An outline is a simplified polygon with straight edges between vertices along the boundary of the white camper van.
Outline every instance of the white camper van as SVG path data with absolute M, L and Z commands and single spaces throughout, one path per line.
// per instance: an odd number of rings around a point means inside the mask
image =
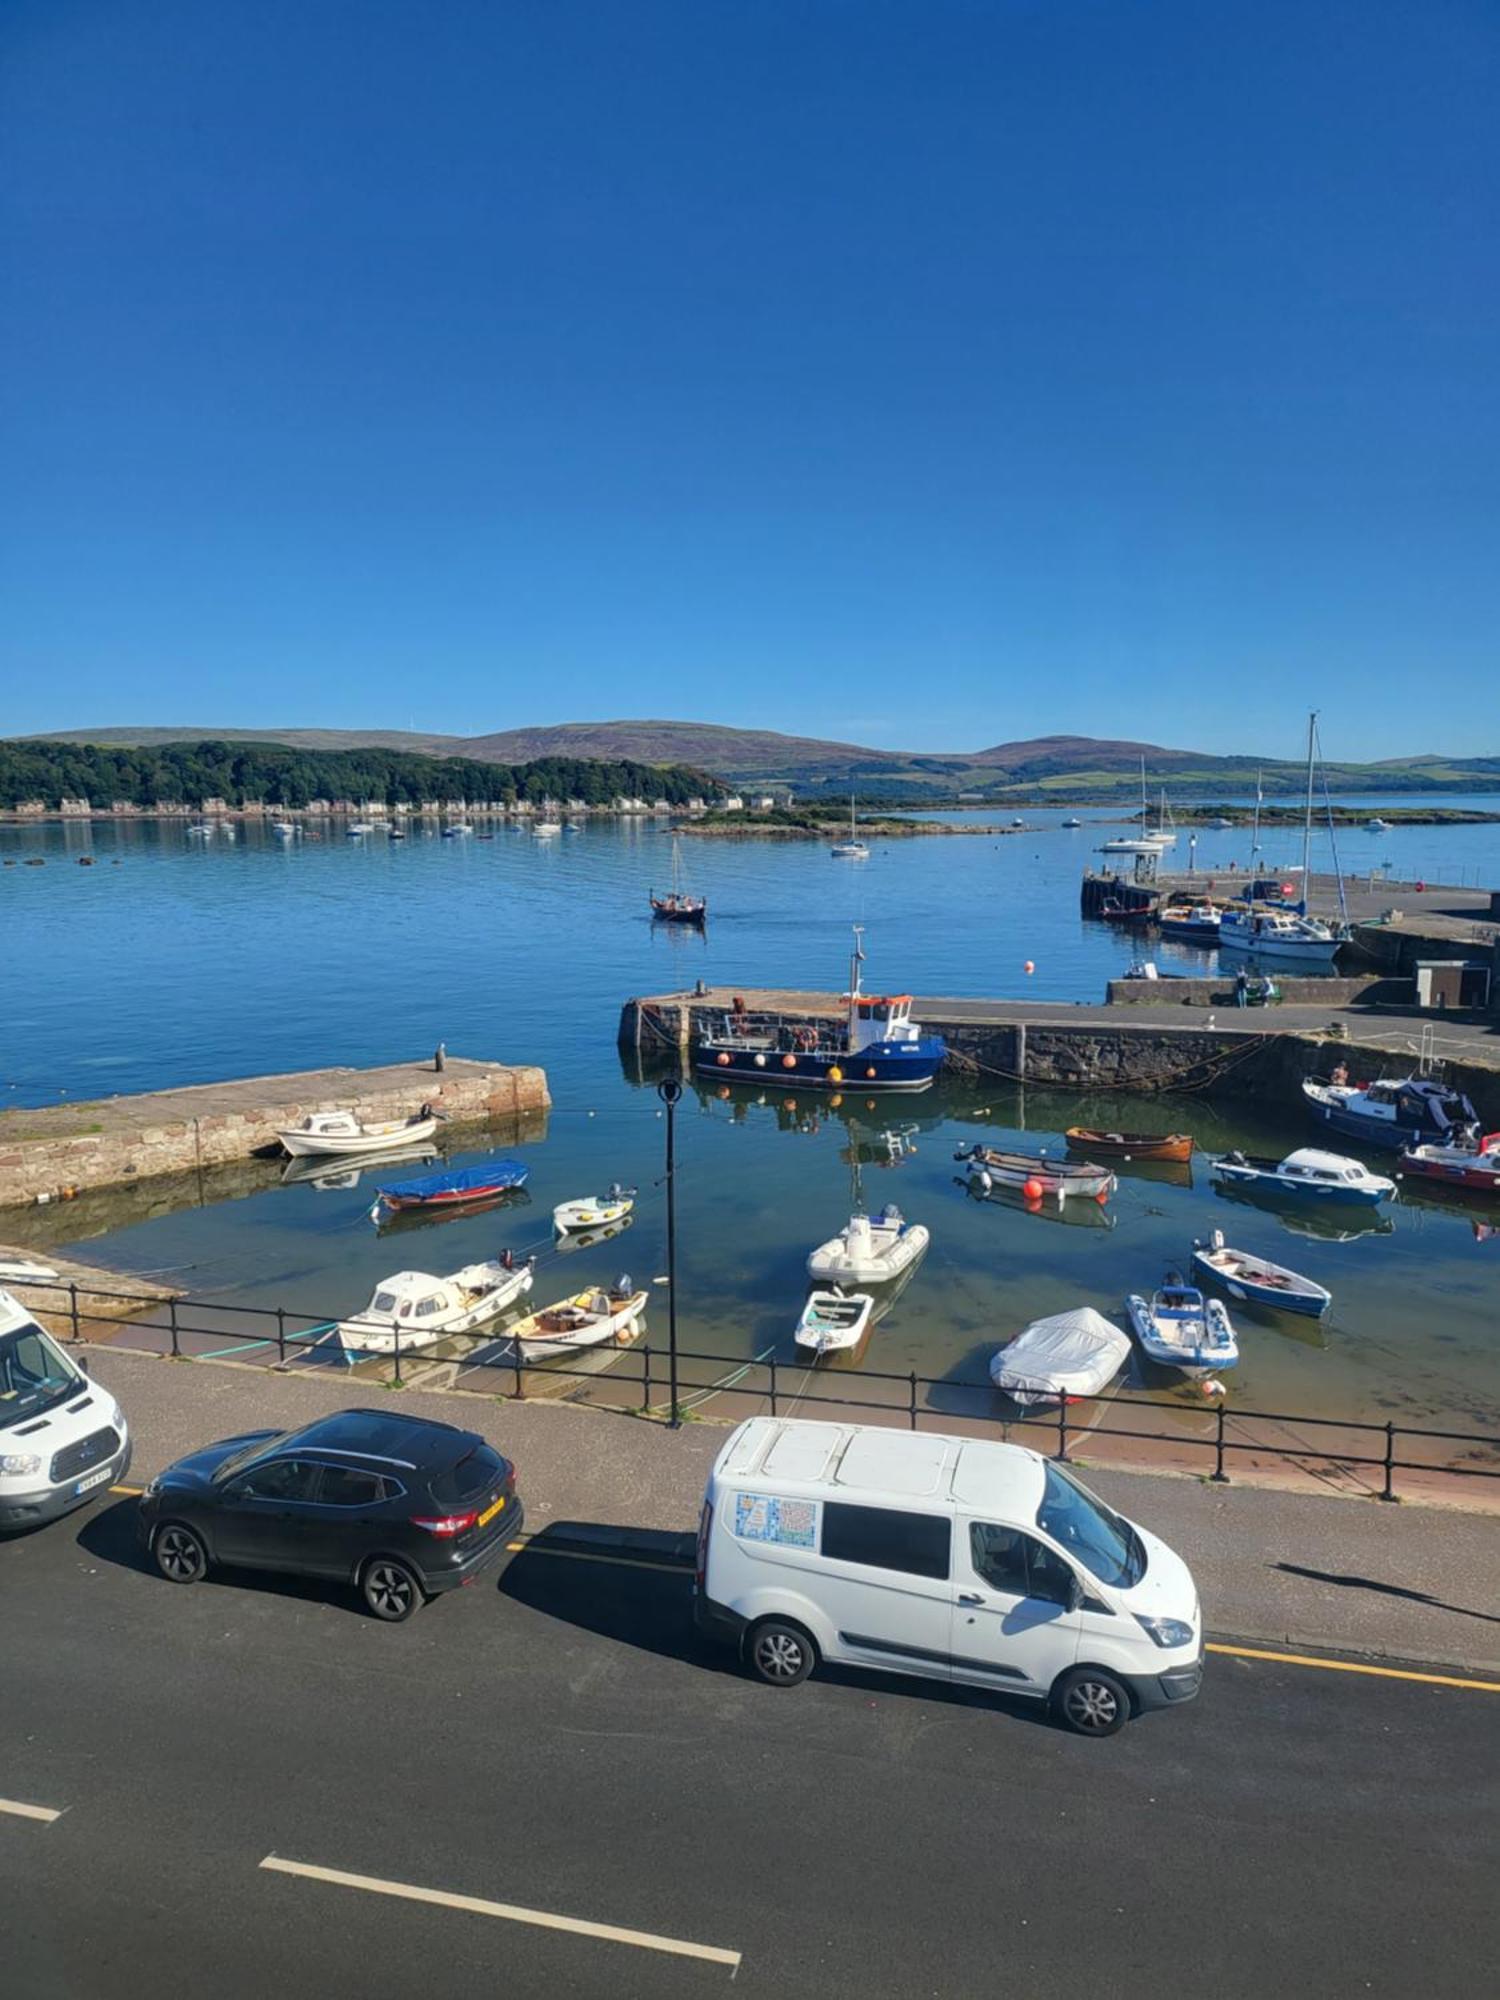
M 770 1685 L 795 1686 L 822 1660 L 981 1686 L 1050 1702 L 1056 1719 L 1083 1735 L 1111 1735 L 1135 1713 L 1192 1699 L 1202 1678 L 1202 1631 L 1198 1594 L 1186 1565 L 1165 1544 L 1098 1501 L 1064 1466 L 1016 1445 L 882 1428 L 756 1418 L 735 1429 L 710 1473 L 699 1531 L 695 1610 L 700 1629 L 737 1647 L 751 1670 Z
M 0 1532 L 40 1525 L 79 1507 L 128 1472 L 131 1445 L 125 1417 L 111 1393 L 85 1375 L 14 1297 L 0 1289 Z

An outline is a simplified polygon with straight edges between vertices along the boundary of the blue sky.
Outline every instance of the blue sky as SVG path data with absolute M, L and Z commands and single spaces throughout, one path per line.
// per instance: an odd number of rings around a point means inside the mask
M 618 715 L 678 716 L 936 750 L 1064 730 L 1295 756 L 1305 707 L 1317 701 L 1330 756 L 1498 752 L 1500 17 L 1492 0 L 1215 5 L 1149 0 L 13 0 L 9 0 L 0 17 L 0 731 L 130 722 L 483 730 Z

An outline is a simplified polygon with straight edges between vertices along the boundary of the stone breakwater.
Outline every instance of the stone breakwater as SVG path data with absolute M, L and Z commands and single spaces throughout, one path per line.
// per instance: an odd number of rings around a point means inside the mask
M 503 1121 L 543 1133 L 550 1097 L 543 1069 L 450 1058 L 441 1072 L 430 1061 L 368 1069 L 340 1068 L 242 1079 L 68 1106 L 13 1110 L 0 1115 L 0 1207 L 66 1197 L 72 1193 L 214 1166 L 275 1149 L 277 1131 L 316 1111 L 347 1109 L 365 1121 L 402 1120 L 429 1103 L 455 1124 Z

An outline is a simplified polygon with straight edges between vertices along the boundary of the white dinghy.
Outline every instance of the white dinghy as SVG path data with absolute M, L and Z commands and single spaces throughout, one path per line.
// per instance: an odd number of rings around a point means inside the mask
M 433 1137 L 438 1115 L 426 1104 L 408 1119 L 366 1123 L 347 1110 L 310 1113 L 296 1127 L 280 1130 L 276 1136 L 287 1153 L 293 1157 L 374 1152 L 412 1145 Z
M 533 1259 L 522 1263 L 501 1259 L 468 1265 L 443 1278 L 416 1271 L 399 1272 L 381 1282 L 363 1313 L 337 1324 L 334 1336 L 346 1351 L 387 1355 L 395 1350 L 398 1338 L 402 1353 L 423 1349 L 446 1337 L 466 1333 L 498 1316 L 513 1302 L 531 1290 L 534 1278 Z
M 795 1342 L 800 1350 L 814 1355 L 856 1349 L 868 1330 L 875 1302 L 868 1293 L 847 1294 L 838 1288 L 812 1291 L 807 1300 L 796 1327 Z
M 573 1353 L 610 1341 L 623 1342 L 632 1337 L 648 1301 L 647 1291 L 633 1291 L 628 1276 L 621 1276 L 608 1291 L 595 1287 L 537 1311 L 516 1323 L 508 1332 L 525 1362 L 532 1364 L 566 1360 Z
M 809 1256 L 807 1267 L 810 1276 L 819 1282 L 836 1285 L 878 1283 L 893 1280 L 912 1267 L 929 1246 L 930 1233 L 924 1225 L 907 1223 L 896 1206 L 889 1203 L 876 1218 L 855 1213 L 841 1233 L 819 1245 Z
M 997 1351 L 990 1364 L 990 1381 L 1022 1407 L 1096 1395 L 1112 1380 L 1131 1355 L 1130 1337 L 1092 1308 L 1084 1307 L 1038 1320 Z
M 636 1190 L 613 1183 L 605 1195 L 566 1201 L 554 1207 L 552 1219 L 555 1231 L 563 1235 L 578 1231 L 600 1229 L 621 1221 L 633 1208 Z

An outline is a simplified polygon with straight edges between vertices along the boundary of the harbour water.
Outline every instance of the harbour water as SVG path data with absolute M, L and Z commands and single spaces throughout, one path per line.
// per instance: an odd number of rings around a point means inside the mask
M 0 871 L 11 949 L 0 1076 L 9 1106 L 80 1100 L 229 1075 L 414 1056 L 434 1049 L 545 1065 L 556 1101 L 546 1138 L 521 1148 L 532 1167 L 528 1204 L 382 1237 L 367 1219 L 375 1177 L 342 1186 L 272 1180 L 236 1200 L 153 1209 L 147 1189 L 4 1217 L 3 1235 L 133 1271 L 161 1273 L 196 1298 L 289 1305 L 317 1317 L 348 1313 L 398 1264 L 446 1271 L 504 1246 L 540 1251 L 539 1299 L 630 1270 L 640 1284 L 664 1272 L 660 1107 L 652 1087 L 626 1071 L 613 1044 L 619 1005 L 631 993 L 709 982 L 838 987 L 854 920 L 868 924 L 868 984 L 877 989 L 1097 1000 L 1139 944 L 1078 916 L 1077 879 L 1107 830 L 1105 813 L 1064 831 L 1064 810 L 1028 813 L 1024 834 L 877 841 L 869 863 L 837 864 L 817 842 L 683 839 L 684 870 L 710 902 L 706 934 L 650 924 L 645 897 L 670 876 L 670 837 L 648 825 L 600 823 L 551 842 L 499 828 L 493 838 L 278 842 L 266 827 L 231 842 L 189 842 L 180 824 L 0 829 L 0 859 L 44 855 L 49 866 Z M 1126 1292 L 1149 1288 L 1213 1228 L 1330 1286 L 1336 1303 L 1322 1324 L 1239 1313 L 1243 1359 L 1227 1381 L 1231 1405 L 1497 1430 L 1500 1380 L 1493 1333 L 1500 1251 L 1482 1208 L 1404 1199 L 1348 1240 L 1301 1233 L 1285 1218 L 1217 1197 L 1201 1155 L 1187 1172 L 1127 1168 L 1110 1203 L 1037 1213 L 969 1198 L 951 1155 L 975 1139 L 1060 1146 L 1067 1124 L 1192 1130 L 1202 1150 L 1285 1151 L 1314 1137 L 1297 1107 L 1022 1092 L 996 1079 L 895 1102 L 692 1088 L 680 1111 L 680 1339 L 729 1366 L 771 1352 L 789 1363 L 808 1249 L 842 1225 L 853 1200 L 895 1201 L 934 1235 L 926 1262 L 867 1343 L 869 1366 L 977 1380 L 993 1347 L 1034 1316 L 1085 1302 L 1118 1317 Z M 1345 866 L 1394 862 L 1397 876 L 1500 881 L 1500 826 L 1340 831 Z M 641 1189 L 636 1225 L 624 1237 L 551 1263 L 549 1209 L 616 1178 Z M 1199 832 L 1196 863 L 1208 875 L 1248 856 L 1247 831 Z M 1212 966 L 1199 952 L 1156 945 L 1155 956 L 1182 969 Z M 1265 842 L 1273 864 L 1291 860 L 1295 836 L 1280 829 Z

